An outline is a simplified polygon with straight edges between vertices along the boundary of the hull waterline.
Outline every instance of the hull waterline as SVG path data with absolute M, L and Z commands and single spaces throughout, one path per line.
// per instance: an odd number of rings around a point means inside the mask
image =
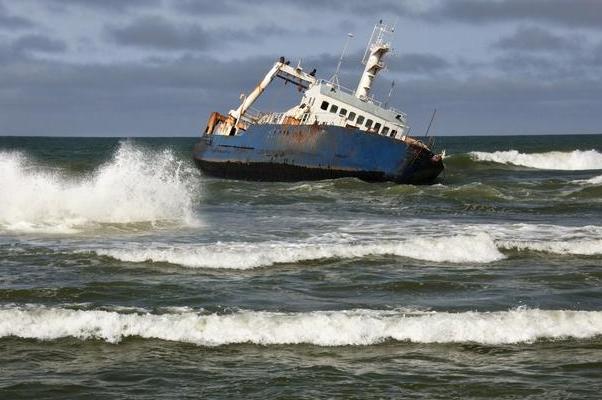
M 443 162 L 426 149 L 413 148 L 405 143 L 388 137 L 340 127 L 263 125 L 253 127 L 243 134 L 234 136 L 214 135 L 203 135 L 194 149 L 194 160 L 199 169 L 208 175 L 223 178 L 262 181 L 298 181 L 319 180 L 352 177 L 371 182 L 393 181 L 399 183 L 422 184 L 432 183 L 443 170 Z

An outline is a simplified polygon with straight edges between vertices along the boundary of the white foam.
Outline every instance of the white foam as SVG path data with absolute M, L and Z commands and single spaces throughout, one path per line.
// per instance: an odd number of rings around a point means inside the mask
M 121 223 L 175 221 L 196 224 L 192 209 L 194 183 L 185 177 L 184 166 L 169 150 L 158 152 L 146 152 L 130 143 L 122 143 L 111 161 L 99 168 L 93 175 L 79 179 L 72 179 L 58 172 L 50 172 L 33 168 L 27 158 L 18 153 L 0 152 L 0 228 L 18 231 L 38 231 L 64 233 L 72 233 L 88 223 Z
M 575 180 L 571 182 L 581 184 L 588 185 L 601 185 L 602 183 L 602 175 L 598 175 L 600 176 L 596 176 L 589 179 L 579 180 Z
M 518 309 L 500 312 L 466 312 L 462 313 L 385 311 L 373 310 L 321 311 L 302 313 L 284 313 L 244 311 L 223 315 L 189 312 L 161 314 L 139 313 L 124 313 L 105 311 L 39 307 L 6 307 L 0 310 L 0 337 L 12 336 L 45 340 L 73 337 L 84 340 L 97 338 L 115 344 L 128 337 L 137 337 L 191 343 L 203 346 L 213 346 L 240 343 L 252 343 L 264 345 L 305 343 L 323 346 L 370 345 L 388 340 L 405 341 L 420 343 L 452 343 L 473 342 L 492 345 L 531 342 L 542 339 L 591 338 L 602 334 L 602 311 L 581 311 Z
M 508 249 L 540 251 L 541 252 L 556 254 L 585 255 L 593 255 L 602 254 L 602 239 L 586 239 L 584 240 L 552 241 L 503 241 L 497 242 L 499 247 Z
M 398 241 L 327 243 L 321 244 L 304 242 L 300 243 L 280 242 L 246 243 L 222 243 L 194 246 L 171 246 L 163 248 L 118 248 L 94 250 L 96 254 L 111 257 L 122 261 L 133 262 L 151 261 L 172 263 L 195 268 L 213 268 L 246 269 L 269 266 L 275 264 L 334 258 L 348 259 L 379 255 L 392 255 L 436 262 L 471 263 L 487 263 L 504 258 L 495 245 L 491 237 L 483 233 L 475 235 L 460 235 L 445 237 L 422 237 Z
M 569 152 L 561 152 L 557 151 L 542 153 L 521 153 L 516 150 L 511 150 L 507 151 L 485 152 L 471 152 L 470 155 L 475 160 L 517 165 L 540 169 L 559 170 L 587 170 L 602 169 L 602 154 L 595 150 L 590 150 L 584 151 L 580 150 L 576 150 Z

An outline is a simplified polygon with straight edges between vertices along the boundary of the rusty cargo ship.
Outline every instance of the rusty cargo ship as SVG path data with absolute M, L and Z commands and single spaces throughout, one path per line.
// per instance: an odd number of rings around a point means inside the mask
M 225 116 L 215 111 L 211 114 L 200 140 L 193 149 L 195 164 L 206 174 L 223 178 L 269 181 L 296 181 L 354 177 L 367 181 L 388 181 L 416 184 L 432 183 L 444 169 L 441 154 L 435 154 L 426 143 L 409 135 L 409 128 L 405 114 L 378 101 L 370 96 L 370 90 L 377 73 L 384 68 L 383 57 L 390 49 L 390 43 L 384 39 L 395 29 L 380 22 L 374 29 L 362 61 L 365 67 L 356 90 L 351 92 L 338 84 L 338 71 L 329 81 L 316 78 L 316 70 L 306 73 L 300 65 L 293 66 L 281 56 L 253 91 L 242 98 L 241 104 Z M 296 86 L 302 94 L 299 104 L 283 112 L 266 113 L 254 111 L 252 105 L 276 77 Z

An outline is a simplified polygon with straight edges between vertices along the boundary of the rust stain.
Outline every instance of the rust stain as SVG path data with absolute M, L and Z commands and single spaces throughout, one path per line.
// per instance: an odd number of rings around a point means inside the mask
M 229 116 L 225 116 L 221 114 L 218 112 L 212 112 L 208 120 L 207 125 L 205 129 L 205 133 L 210 134 L 212 134 L 218 122 L 224 123 L 232 118 Z
M 321 136 L 322 130 L 318 125 L 285 125 L 276 133 L 275 138 L 280 144 L 295 150 L 310 151 L 315 149 Z

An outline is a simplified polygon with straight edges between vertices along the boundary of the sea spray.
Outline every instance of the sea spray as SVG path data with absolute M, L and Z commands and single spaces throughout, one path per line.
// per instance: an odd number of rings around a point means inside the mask
M 0 311 L 0 337 L 14 337 L 52 340 L 69 337 L 83 339 L 98 339 L 116 344 L 128 336 L 191 343 L 203 346 L 214 346 L 238 343 L 250 343 L 266 345 L 307 343 L 322 346 L 373 345 L 387 340 L 406 341 L 418 343 L 457 343 L 472 342 L 491 345 L 515 343 L 528 343 L 543 339 L 589 338 L 602 335 L 602 311 L 584 311 L 520 309 L 494 312 L 413 312 L 406 310 L 373 310 L 359 309 L 343 311 L 319 311 L 296 313 L 253 311 L 239 311 L 228 314 L 206 314 L 186 311 L 160 314 L 95 310 L 76 310 L 64 308 L 37 306 L 18 307 L 5 305 Z
M 111 160 L 88 176 L 76 179 L 70 178 L 58 171 L 51 172 L 31 167 L 31 162 L 23 153 L 0 152 L 0 203 L 0 229 L 15 230 L 71 233 L 90 223 L 112 223 L 119 224 L 167 221 L 192 225 L 197 224 L 192 205 L 196 190 L 196 180 L 191 178 L 196 171 L 190 169 L 169 150 L 157 151 L 146 150 L 130 142 L 122 142 Z

